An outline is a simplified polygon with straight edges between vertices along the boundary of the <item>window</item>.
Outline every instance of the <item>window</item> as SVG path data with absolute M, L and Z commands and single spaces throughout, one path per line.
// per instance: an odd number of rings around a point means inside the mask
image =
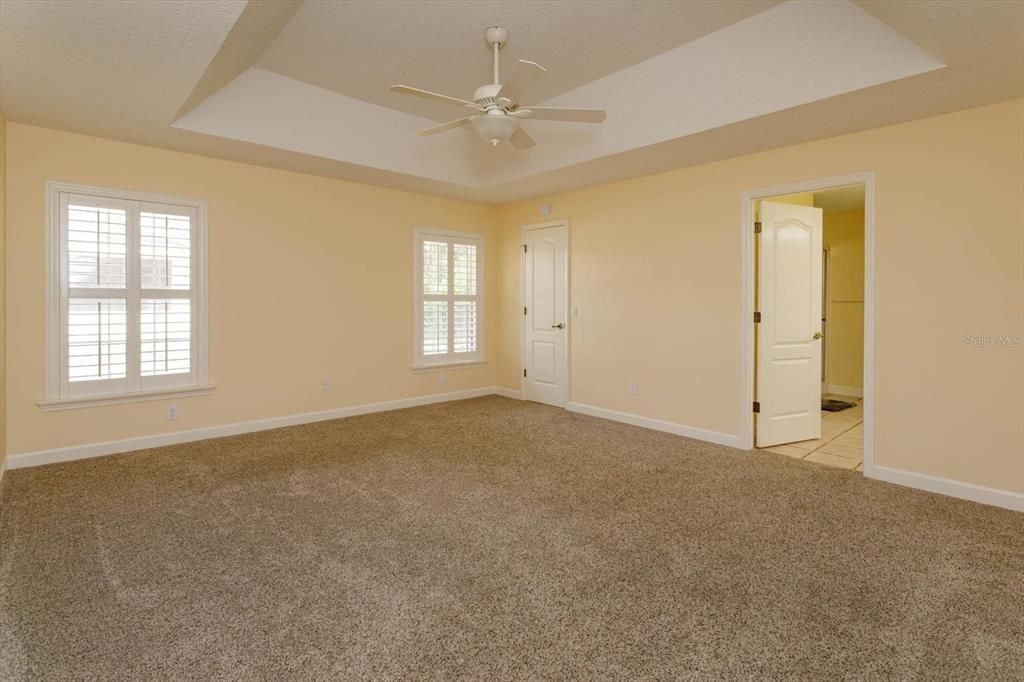
M 417 229 L 415 233 L 415 283 L 416 349 L 414 367 L 426 367 L 464 362 L 482 362 L 482 322 L 481 296 L 483 285 L 481 236 L 475 234 Z
M 43 408 L 127 396 L 161 395 L 206 387 L 205 327 L 203 202 L 151 196 L 113 190 L 48 183 L 50 281 L 48 327 L 47 400 L 40 403 Z

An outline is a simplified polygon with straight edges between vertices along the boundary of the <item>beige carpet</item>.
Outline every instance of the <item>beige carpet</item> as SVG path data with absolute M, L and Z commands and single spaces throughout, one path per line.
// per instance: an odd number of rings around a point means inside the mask
M 862 475 L 769 454 L 744 452 L 511 400 L 489 397 L 8 473 L 0 526 L 0 675 L 1 679 L 444 679 L 827 678 L 1020 679 L 1024 671 L 1024 527 L 1021 515 L 863 479 Z

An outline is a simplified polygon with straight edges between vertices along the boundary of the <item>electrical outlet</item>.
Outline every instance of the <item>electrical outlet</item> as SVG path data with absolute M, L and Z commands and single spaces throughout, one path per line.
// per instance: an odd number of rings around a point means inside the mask
M 178 407 L 175 405 L 170 405 L 167 410 L 167 421 L 175 421 L 178 416 Z
M 446 386 L 447 384 L 447 379 L 445 375 L 439 375 L 438 380 L 438 385 L 441 386 Z
M 637 395 L 638 389 L 637 383 L 633 382 L 630 382 L 627 387 L 629 395 Z
M 329 391 L 330 387 L 329 379 L 325 378 L 324 378 L 321 384 L 321 389 L 324 393 L 325 392 Z

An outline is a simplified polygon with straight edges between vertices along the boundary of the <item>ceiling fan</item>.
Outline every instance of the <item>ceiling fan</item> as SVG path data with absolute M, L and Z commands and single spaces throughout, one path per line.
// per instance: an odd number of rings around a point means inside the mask
M 499 25 L 485 29 L 485 39 L 493 50 L 493 83 L 482 85 L 474 92 L 472 101 L 402 85 L 390 86 L 392 91 L 463 106 L 477 113 L 420 131 L 418 135 L 431 135 L 470 124 L 481 137 L 495 146 L 506 140 L 518 149 L 523 150 L 534 146 L 535 142 L 521 126 L 521 121 L 528 118 L 555 121 L 593 123 L 602 123 L 606 117 L 605 110 L 527 106 L 520 104 L 526 91 L 546 70 L 535 62 L 520 59 L 512 74 L 503 84 L 499 77 L 499 51 L 508 39 L 508 31 Z

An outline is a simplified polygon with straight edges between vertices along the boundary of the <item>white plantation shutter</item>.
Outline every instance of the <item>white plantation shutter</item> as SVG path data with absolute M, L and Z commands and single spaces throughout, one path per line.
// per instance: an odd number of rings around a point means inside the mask
M 200 287 L 197 282 L 199 237 L 197 206 L 145 201 L 139 195 L 102 190 L 89 194 L 51 188 L 53 205 L 60 220 L 49 223 L 59 272 L 54 330 L 58 336 L 50 344 L 58 356 L 53 367 L 59 369 L 59 377 L 48 381 L 48 399 L 100 396 L 197 385 L 200 379 L 197 336 Z
M 141 386 L 148 387 L 175 385 L 193 373 L 192 271 L 195 212 L 193 208 L 151 203 L 140 203 L 138 216 L 140 279 L 139 326 Z
M 159 299 L 145 299 L 141 299 L 140 329 L 141 352 L 140 367 L 142 377 L 189 373 L 191 369 L 191 313 L 189 300 Z
M 67 394 L 82 394 L 127 391 L 127 368 L 128 236 L 128 206 L 126 200 L 73 194 L 61 194 L 60 208 L 62 239 L 62 278 L 67 283 L 63 302 L 62 373 Z
M 451 335 L 454 353 L 459 354 L 474 353 L 478 351 L 477 342 L 477 256 L 478 246 L 474 243 L 465 243 L 453 242 L 453 277 L 452 330 Z
M 431 301 L 423 301 L 422 308 L 422 352 L 424 356 L 433 357 L 448 355 L 448 303 L 444 301 Z
M 416 347 L 415 366 L 420 367 L 452 363 L 477 361 L 482 358 L 480 317 L 480 292 L 482 288 L 482 242 L 479 236 L 467 233 L 423 230 L 417 229 L 414 242 L 416 269 L 415 275 Z
M 68 301 L 68 382 L 79 382 L 110 380 L 122 380 L 126 377 L 127 363 L 126 303 L 124 299 L 102 298 L 85 298 L 76 294 Z

